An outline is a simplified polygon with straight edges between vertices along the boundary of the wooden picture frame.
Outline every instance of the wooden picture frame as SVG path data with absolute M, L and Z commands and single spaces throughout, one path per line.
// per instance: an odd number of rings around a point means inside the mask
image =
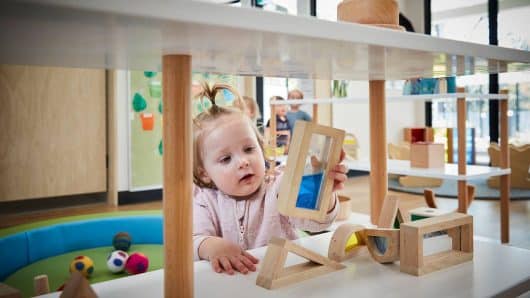
M 438 216 L 412 222 L 403 223 L 400 227 L 400 271 L 414 275 L 419 276 L 458 264 L 469 261 L 473 259 L 473 217 L 462 213 L 451 213 L 444 215 Z M 452 250 L 441 252 L 427 256 L 423 256 L 423 245 L 424 235 L 445 230 L 452 240 Z
M 279 212 L 284 215 L 321 221 L 325 219 L 332 195 L 333 181 L 327 174 L 339 161 L 343 142 L 345 135 L 345 131 L 300 120 L 296 122 L 283 179 L 279 188 L 278 205 Z M 320 185 L 318 193 L 308 205 L 313 204 L 315 208 L 300 207 L 299 200 L 299 192 L 304 174 L 307 169 L 308 156 L 311 160 L 311 166 L 321 172 L 317 172 L 312 175 L 323 175 L 314 181 L 320 181 Z M 311 146 L 311 142 L 316 142 L 324 140 L 324 148 L 318 154 L 319 156 L 314 155 L 310 152 Z M 313 161 L 313 156 L 316 156 L 317 161 Z M 305 178 L 311 176 L 305 174 Z

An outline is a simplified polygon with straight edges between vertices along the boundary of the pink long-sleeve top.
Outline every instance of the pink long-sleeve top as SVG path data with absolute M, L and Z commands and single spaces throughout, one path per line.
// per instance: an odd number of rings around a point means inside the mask
M 213 236 L 221 237 L 239 245 L 242 249 L 246 250 L 267 245 L 271 237 L 275 236 L 291 240 L 298 238 L 295 229 L 299 229 L 314 232 L 322 231 L 329 227 L 338 214 L 339 204 L 334 194 L 335 206 L 327 215 L 323 223 L 312 220 L 284 216 L 279 213 L 277 207 L 277 197 L 282 174 L 280 173 L 273 182 L 264 184 L 256 194 L 247 200 L 237 200 L 215 189 L 194 187 L 193 212 L 194 229 L 193 233 L 194 253 L 194 260 L 199 260 L 198 249 L 201 243 L 207 238 Z

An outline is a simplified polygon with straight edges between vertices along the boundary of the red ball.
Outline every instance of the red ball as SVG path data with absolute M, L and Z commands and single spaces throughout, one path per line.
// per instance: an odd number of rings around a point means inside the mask
M 146 272 L 148 270 L 149 260 L 147 256 L 141 253 L 136 252 L 136 253 L 131 254 L 127 260 L 125 267 L 125 271 L 130 274 L 138 274 Z

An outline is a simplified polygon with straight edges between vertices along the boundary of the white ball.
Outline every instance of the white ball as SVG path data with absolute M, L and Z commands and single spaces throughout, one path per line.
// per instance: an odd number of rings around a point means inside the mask
M 120 250 L 116 250 L 111 253 L 107 258 L 107 268 L 113 273 L 118 273 L 123 271 L 127 260 L 129 256 L 126 252 Z

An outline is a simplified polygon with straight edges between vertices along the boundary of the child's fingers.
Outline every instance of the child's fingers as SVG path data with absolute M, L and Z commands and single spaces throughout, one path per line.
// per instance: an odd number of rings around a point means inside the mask
M 334 172 L 343 173 L 347 173 L 348 169 L 346 165 L 342 164 L 337 164 L 333 169 Z
M 256 266 L 254 264 L 250 259 L 243 255 L 241 255 L 240 258 L 241 262 L 251 271 L 255 271 L 256 270 Z
M 218 258 L 214 258 L 210 261 L 212 266 L 212 267 L 215 272 L 220 273 L 222 270 L 220 265 L 219 260 Z
M 230 275 L 233 275 L 234 273 L 233 269 L 228 258 L 225 256 L 221 257 L 220 256 L 219 262 L 220 260 L 221 265 L 226 273 Z
M 235 268 L 235 269 L 243 274 L 247 274 L 248 273 L 248 269 L 242 262 L 239 258 L 239 256 L 231 256 L 230 259 L 231 266 Z
M 341 149 L 340 157 L 339 159 L 339 163 L 343 161 L 345 158 L 346 154 L 344 150 L 345 149 Z
M 242 255 L 249 259 L 252 263 L 257 264 L 259 261 L 259 259 L 258 259 L 246 251 L 244 251 L 243 250 Z
M 342 182 L 335 182 L 333 189 L 333 191 L 336 191 L 344 189 L 344 183 Z

